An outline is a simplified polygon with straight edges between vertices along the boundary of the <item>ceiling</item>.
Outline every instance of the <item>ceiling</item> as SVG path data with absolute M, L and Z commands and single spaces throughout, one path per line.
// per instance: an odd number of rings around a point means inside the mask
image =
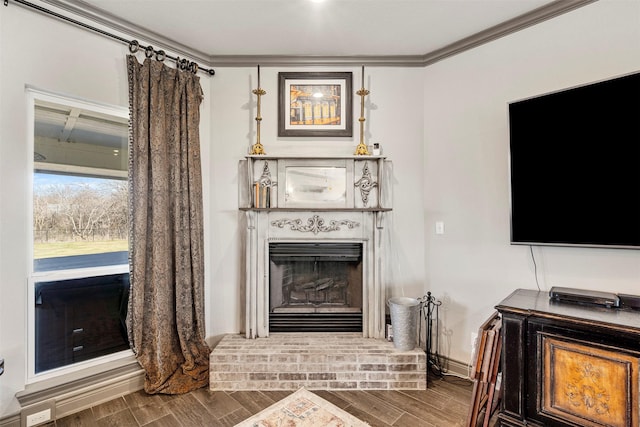
M 160 40 L 188 50 L 214 65 L 224 58 L 276 56 L 287 57 L 418 57 L 423 59 L 450 46 L 493 32 L 493 38 L 524 27 L 580 6 L 593 0 L 301 0 L 43 0 L 51 3 L 66 3 L 107 21 L 120 23 L 126 28 L 134 28 L 140 34 L 151 36 L 146 40 Z
M 127 145 L 128 137 L 128 119 L 94 111 L 85 108 L 73 107 L 40 100 L 36 100 L 34 112 L 34 120 L 35 126 L 34 131 L 36 139 L 43 138 L 71 143 L 80 142 L 89 143 L 114 148 L 120 148 Z

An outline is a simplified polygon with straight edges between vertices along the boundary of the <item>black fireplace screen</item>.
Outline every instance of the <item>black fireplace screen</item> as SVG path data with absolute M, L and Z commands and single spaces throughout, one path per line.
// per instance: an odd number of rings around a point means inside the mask
M 362 245 L 358 243 L 327 242 L 311 243 L 269 243 L 269 258 L 270 332 L 284 331 L 362 331 Z

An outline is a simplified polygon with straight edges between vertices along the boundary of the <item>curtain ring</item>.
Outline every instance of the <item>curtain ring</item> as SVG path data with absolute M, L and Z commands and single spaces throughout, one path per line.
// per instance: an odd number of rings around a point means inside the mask
M 197 63 L 195 62 L 191 62 L 190 66 L 190 70 L 193 74 L 197 74 L 199 67 Z
M 186 70 L 188 66 L 188 60 L 186 59 L 181 59 L 180 62 L 179 66 L 180 70 Z
M 147 58 L 151 58 L 153 56 L 154 50 L 152 46 L 149 46 L 145 48 L 145 55 Z
M 166 55 L 165 51 L 161 50 L 160 50 L 156 52 L 156 60 L 161 62 L 165 60 L 166 56 Z
M 129 42 L 129 49 L 130 53 L 134 54 L 135 53 L 139 50 L 139 44 L 137 40 L 133 40 Z

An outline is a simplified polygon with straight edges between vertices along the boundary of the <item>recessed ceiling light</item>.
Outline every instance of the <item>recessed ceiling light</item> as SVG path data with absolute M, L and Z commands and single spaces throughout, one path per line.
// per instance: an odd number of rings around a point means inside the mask
M 323 96 L 324 95 L 320 92 L 315 92 L 317 93 L 313 93 L 313 97 L 316 98 L 322 98 Z

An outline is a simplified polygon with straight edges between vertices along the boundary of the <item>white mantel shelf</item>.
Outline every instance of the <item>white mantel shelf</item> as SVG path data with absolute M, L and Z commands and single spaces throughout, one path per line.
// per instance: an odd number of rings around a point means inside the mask
M 279 211 L 284 212 L 307 212 L 311 211 L 316 212 L 387 212 L 392 211 L 392 208 L 311 208 L 253 208 L 240 207 L 239 210 L 244 211 L 275 212 Z
M 313 154 L 315 155 L 247 155 L 246 158 L 251 159 L 275 160 L 284 159 L 314 159 L 312 160 L 321 159 L 342 159 L 365 160 L 383 160 L 387 157 L 383 155 L 319 155 Z

